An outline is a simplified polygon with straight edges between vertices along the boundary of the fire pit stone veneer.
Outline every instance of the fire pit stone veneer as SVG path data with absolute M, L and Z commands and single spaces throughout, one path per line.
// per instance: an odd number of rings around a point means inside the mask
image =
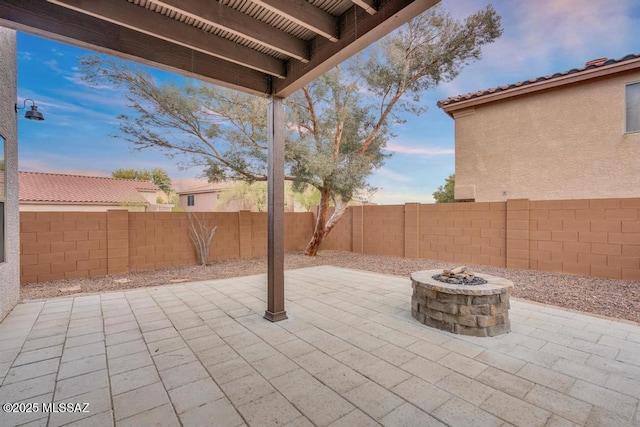
M 435 280 L 433 276 L 440 274 L 442 270 L 428 270 L 411 273 L 413 291 L 412 302 L 412 316 L 423 324 L 453 333 L 467 335 L 483 337 L 500 335 L 510 331 L 510 321 L 508 315 L 510 291 L 513 287 L 513 283 L 506 279 L 490 275 L 476 274 L 486 280 L 487 284 L 477 285 L 461 285 L 445 283 Z

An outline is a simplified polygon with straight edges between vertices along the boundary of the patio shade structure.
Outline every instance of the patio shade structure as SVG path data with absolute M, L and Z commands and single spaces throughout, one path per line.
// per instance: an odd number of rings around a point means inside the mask
M 189 76 L 259 96 L 269 97 L 268 214 L 268 300 L 265 318 L 274 321 L 285 319 L 284 298 L 284 116 L 283 99 L 333 67 L 436 4 L 440 0 L 49 0 L 0 0 L 0 25 Z

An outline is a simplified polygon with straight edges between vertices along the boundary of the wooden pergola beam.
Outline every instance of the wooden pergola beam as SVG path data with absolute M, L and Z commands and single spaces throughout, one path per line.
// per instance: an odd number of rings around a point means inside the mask
M 295 23 L 333 42 L 337 41 L 339 37 L 338 27 L 336 18 L 319 8 L 303 0 L 250 0 L 254 3 L 282 16 Z
M 329 70 L 365 48 L 408 21 L 438 3 L 441 0 L 381 0 L 378 12 L 372 16 L 356 5 L 342 15 L 339 31 L 340 39 L 335 43 L 317 36 L 312 45 L 313 56 L 309 64 L 295 63 L 289 63 L 286 78 L 274 82 L 276 96 L 286 97 Z
M 241 37 L 303 62 L 308 62 L 310 58 L 309 46 L 307 42 L 277 29 L 265 23 L 250 17 L 243 13 L 217 2 L 212 2 L 208 0 L 154 0 L 154 3 L 176 12 L 205 23 L 219 29 Z
M 271 87 L 269 80 L 263 73 L 240 66 L 197 51 L 162 40 L 65 8 L 40 0 L 1 0 L 0 5 L 0 25 L 6 27 L 104 53 L 197 78 L 227 87 L 262 96 L 268 95 Z
M 218 36 L 204 32 L 196 27 L 190 26 L 158 13 L 151 12 L 137 5 L 123 1 L 111 2 L 106 2 L 102 0 L 47 0 L 50 2 L 100 19 L 182 46 L 190 48 L 215 57 L 281 78 L 285 76 L 284 62 L 272 57 Z
M 372 15 L 376 13 L 377 13 L 377 11 L 374 4 L 374 0 L 351 0 L 353 3 L 362 8 L 368 13 Z

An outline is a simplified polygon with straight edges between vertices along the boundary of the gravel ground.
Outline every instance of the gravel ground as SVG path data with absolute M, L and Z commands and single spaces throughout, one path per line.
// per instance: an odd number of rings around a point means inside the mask
M 529 300 L 586 312 L 640 322 L 640 282 L 635 282 L 524 270 L 509 269 L 474 265 L 469 267 L 474 271 L 508 278 L 514 282 L 513 296 Z M 167 284 L 177 281 L 198 281 L 265 273 L 267 269 L 266 256 L 248 259 L 220 261 L 207 266 L 185 266 L 150 272 L 139 272 L 93 278 L 67 280 L 25 285 L 21 287 L 22 301 L 55 297 L 77 293 L 91 293 Z M 428 269 L 452 268 L 455 264 L 441 261 L 357 254 L 349 252 L 325 250 L 314 258 L 306 257 L 299 253 L 288 253 L 285 257 L 285 270 L 322 265 L 330 265 L 399 276 L 409 276 L 411 272 Z

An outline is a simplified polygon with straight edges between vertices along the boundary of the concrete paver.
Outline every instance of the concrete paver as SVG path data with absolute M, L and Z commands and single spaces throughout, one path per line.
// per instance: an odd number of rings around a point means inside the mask
M 30 411 L 32 412 L 24 411 L 8 412 L 4 411 L 0 415 L 0 420 L 3 425 L 21 425 L 29 423 L 41 424 L 42 422 L 46 426 L 48 414 L 46 414 L 41 411 Z M 43 404 L 52 402 L 53 397 L 53 393 L 46 393 L 24 400 L 13 400 L 12 403 L 23 403 L 28 404 L 34 401 Z
M 112 397 L 116 421 L 124 419 L 147 411 L 154 408 L 159 407 L 169 402 L 168 395 L 161 382 L 156 383 L 141 387 Z
M 552 413 L 546 410 L 514 397 L 498 391 L 496 391 L 479 407 L 515 425 L 528 426 L 544 426 L 548 419 L 551 417 Z
M 281 394 L 274 392 L 257 399 L 238 407 L 238 410 L 250 425 L 271 426 L 294 425 L 305 425 L 304 422 L 308 425 L 314 425 L 295 408 L 292 403 L 285 399 Z
M 483 426 L 500 426 L 504 425 L 504 421 L 489 413 L 457 397 L 453 397 L 447 401 L 432 412 L 435 417 L 452 426 L 470 426 L 474 425 Z
M 81 394 L 87 393 L 95 390 L 109 387 L 109 381 L 107 369 L 101 370 L 76 376 L 66 379 L 59 380 L 56 382 L 55 393 L 56 400 L 66 400 Z
M 169 390 L 169 395 L 178 415 L 191 409 L 219 399 L 225 396 L 223 393 L 211 378 L 206 378 L 201 380 L 189 383 L 179 387 Z
M 21 352 L 17 358 L 13 362 L 12 366 L 16 367 L 33 363 L 43 361 L 54 358 L 59 358 L 62 354 L 62 345 L 48 347 L 36 350 Z M 16 357 L 19 352 L 15 352 Z
M 137 414 L 125 419 L 117 421 L 116 425 L 120 427 L 156 426 L 161 427 L 179 427 L 180 425 L 176 415 L 173 410 L 170 404 L 166 404 L 141 413 Z
M 562 392 L 567 392 L 575 382 L 575 378 L 568 375 L 529 363 L 517 372 L 517 376 L 521 377 L 536 383 L 556 390 Z
M 412 377 L 394 387 L 390 390 L 422 410 L 429 413 L 439 407 L 453 396 L 450 393 L 427 382 L 416 377 Z
M 246 425 L 242 418 L 232 404 L 226 398 L 222 398 L 198 407 L 179 415 L 180 420 L 184 426 L 200 426 L 223 427 L 233 427 Z
M 406 402 L 381 419 L 380 421 L 382 425 L 391 427 L 400 426 L 405 426 L 409 427 L 413 426 L 418 427 L 443 427 L 447 426 L 428 414 L 407 403 Z
M 207 370 L 201 365 L 199 361 L 195 361 L 190 363 L 185 364 L 159 371 L 163 383 L 166 389 L 169 390 L 209 377 Z
M 255 372 L 230 382 L 225 383 L 220 386 L 231 402 L 236 406 L 240 406 L 262 397 L 275 391 L 275 389 L 261 376 L 256 372 Z
M 26 380 L 38 377 L 57 372 L 60 364 L 60 358 L 54 358 L 14 367 L 9 370 L 4 380 L 3 384 L 9 384 Z
M 110 382 L 112 395 L 116 395 L 161 381 L 156 368 L 156 367 L 151 364 L 149 365 L 117 374 L 112 374 L 110 377 Z
M 249 375 L 255 372 L 255 369 L 243 359 L 239 357 L 234 358 L 214 365 L 205 365 L 206 369 L 214 380 L 219 384 L 224 384 Z
M 347 399 L 373 418 L 378 420 L 386 415 L 398 407 L 405 401 L 390 391 L 370 381 L 368 381 L 364 384 L 343 394 Z
M 83 335 L 75 337 L 68 337 L 67 336 L 65 340 L 64 334 L 60 340 L 61 344 L 63 341 L 65 349 L 97 342 L 105 341 L 105 336 L 103 332 L 90 333 L 92 334 Z M 107 346 L 109 343 L 107 339 Z
M 575 426 L 640 424 L 640 326 L 514 299 L 510 314 L 514 332 L 491 338 L 462 337 L 426 327 L 409 316 L 411 286 L 408 279 L 330 267 L 313 267 L 287 272 L 287 302 L 288 320 L 272 324 L 263 319 L 266 293 L 264 275 L 56 299 L 19 305 L 0 325 L 0 402 L 89 402 L 90 413 L 12 414 L 0 417 L 0 425 L 69 426 L 207 425 L 236 426 L 244 425 L 331 426 L 411 425 L 490 426 L 515 425 Z
M 492 367 L 489 367 L 480 374 L 476 379 L 486 385 L 493 388 L 504 392 L 515 397 L 522 398 L 534 387 L 534 383 L 516 376 Z
M 111 409 L 111 396 L 108 388 L 102 388 L 74 396 L 72 400 L 54 398 L 54 403 L 88 403 L 89 405 L 81 411 L 51 413 L 49 417 L 49 427 L 55 427 L 74 422 Z
M 107 368 L 106 358 L 104 354 L 98 354 L 100 355 L 91 356 L 77 360 L 61 363 L 58 372 L 58 380 L 60 380 Z
M 81 359 L 88 357 L 100 355 L 105 354 L 106 350 L 104 341 L 97 341 L 95 342 L 81 345 L 73 347 L 65 347 L 62 356 L 61 362 L 63 363 Z
M 496 392 L 496 390 L 473 379 L 454 372 L 435 384 L 440 388 L 443 389 L 454 395 L 475 405 L 479 406 L 492 395 Z
M 633 417 L 638 405 L 638 400 L 632 397 L 581 380 L 577 380 L 568 393 L 569 395 L 587 402 L 599 407 L 615 413 L 626 419 L 631 420 Z
M 592 405 L 551 389 L 537 385 L 530 390 L 524 398 L 528 402 L 534 404 L 539 407 L 546 409 L 567 419 L 580 425 L 586 424 Z
M 377 426 L 381 425 L 363 412 L 359 409 L 355 409 L 355 410 L 346 415 L 334 422 L 329 425 L 331 427 L 364 427 Z

